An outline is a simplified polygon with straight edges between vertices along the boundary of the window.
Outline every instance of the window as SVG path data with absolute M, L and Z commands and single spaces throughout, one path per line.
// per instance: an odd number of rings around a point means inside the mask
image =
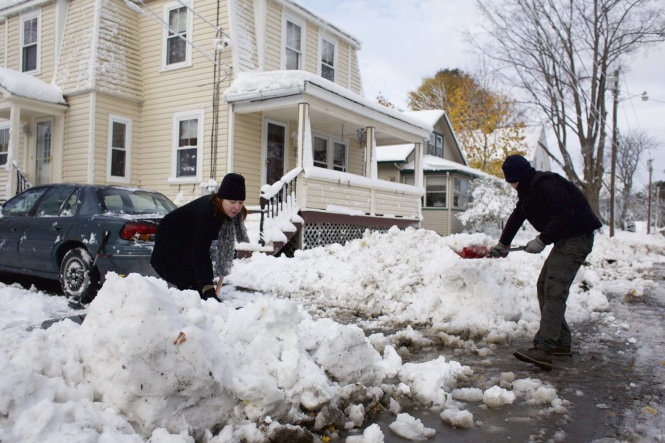
M 315 136 L 313 142 L 313 156 L 314 166 L 325 168 L 327 168 L 328 141 L 328 140 L 321 137 Z
M 21 68 L 22 72 L 34 72 L 38 70 L 39 19 L 39 15 L 33 13 L 29 15 L 23 16 L 21 24 L 22 28 L 21 35 Z
M 302 66 L 302 26 L 291 20 L 286 20 L 285 41 L 285 69 L 290 70 L 299 70 Z
M 427 151 L 428 155 L 436 156 L 442 158 L 443 158 L 443 137 L 439 134 L 435 133 L 431 133 L 429 138 L 428 147 Z
M 109 170 L 109 178 L 114 179 L 128 179 L 129 156 L 131 136 L 131 120 L 115 116 L 111 116 L 109 120 L 109 154 L 108 158 Z
M 41 195 L 48 189 L 44 187 L 39 187 L 37 188 L 31 188 L 27 190 L 19 196 L 16 197 L 7 202 L 2 208 L 2 212 L 4 215 L 17 216 L 26 216 L 32 208 Z
M 335 82 L 335 44 L 328 40 L 322 38 L 321 49 L 321 76 L 326 79 Z
M 168 28 L 165 35 L 165 58 L 164 63 L 166 67 L 177 67 L 190 64 L 191 56 L 191 51 L 190 46 L 187 41 L 191 39 L 191 15 L 187 7 L 177 2 L 177 4 L 166 5 L 165 20 L 168 24 Z
M 63 185 L 61 186 L 56 186 L 50 189 L 43 199 L 41 199 L 36 209 L 35 214 L 38 217 L 72 216 L 72 200 L 75 202 L 72 197 L 76 198 L 78 194 L 74 192 L 78 190 L 74 186 Z
M 453 207 L 459 209 L 467 209 L 468 203 L 468 180 L 465 180 L 458 177 L 454 177 L 453 203 Z
M 333 169 L 340 171 L 346 172 L 346 144 L 338 142 L 334 142 L 333 147 Z
M 0 128 L 0 165 L 6 165 L 8 160 L 9 140 L 9 132 L 10 132 L 9 128 Z
M 174 131 L 175 159 L 174 164 L 175 168 L 174 175 L 176 179 L 197 178 L 200 174 L 200 153 L 202 149 L 202 112 L 195 114 L 190 113 L 184 114 L 179 114 L 174 116 Z
M 434 207 L 443 208 L 447 207 L 447 176 L 425 176 L 426 197 L 425 206 L 428 207 Z
M 347 147 L 345 143 L 337 141 L 331 143 L 329 139 L 324 136 L 313 136 L 313 158 L 314 166 L 346 172 L 347 168 Z M 328 147 L 332 145 L 332 150 Z

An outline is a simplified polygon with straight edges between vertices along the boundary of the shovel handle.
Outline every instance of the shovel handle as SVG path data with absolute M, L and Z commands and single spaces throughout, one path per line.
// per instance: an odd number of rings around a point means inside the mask
M 511 247 L 507 250 L 512 251 L 520 251 L 525 250 L 526 246 L 514 246 L 516 247 Z

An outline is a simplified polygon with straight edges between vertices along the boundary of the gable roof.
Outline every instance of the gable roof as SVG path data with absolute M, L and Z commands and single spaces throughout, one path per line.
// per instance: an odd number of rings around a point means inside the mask
M 460 143 L 453 129 L 450 121 L 444 110 L 420 110 L 418 111 L 407 111 L 402 114 L 404 114 L 421 121 L 433 128 L 441 121 L 447 126 L 454 140 L 454 146 L 458 154 L 463 161 L 462 165 L 468 165 L 465 152 Z M 383 162 L 400 161 L 405 162 L 414 149 L 414 144 L 400 145 L 381 146 L 377 148 L 377 162 Z

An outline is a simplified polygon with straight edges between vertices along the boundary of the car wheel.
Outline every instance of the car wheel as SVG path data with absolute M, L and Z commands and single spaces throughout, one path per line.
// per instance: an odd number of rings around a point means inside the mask
M 82 248 L 75 248 L 68 251 L 65 255 L 61 263 L 60 270 L 60 283 L 64 294 L 82 303 L 90 303 L 94 298 L 98 290 L 99 278 L 97 269 L 93 267 L 93 259 L 86 249 Z

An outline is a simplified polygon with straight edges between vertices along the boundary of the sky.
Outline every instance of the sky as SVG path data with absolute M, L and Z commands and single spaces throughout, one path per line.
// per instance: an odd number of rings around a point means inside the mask
M 472 412 L 487 408 L 515 409 L 516 418 L 539 424 L 577 413 L 575 401 L 595 394 L 578 389 L 572 396 L 536 368 L 511 373 L 492 361 L 512 343 L 530 341 L 540 318 L 533 286 L 548 249 L 542 254 L 511 253 L 506 259 L 462 259 L 453 251 L 472 244 L 491 245 L 496 239 L 486 234 L 463 234 L 441 237 L 432 231 L 394 228 L 386 233 L 373 233 L 348 243 L 298 251 L 292 259 L 258 254 L 236 262 L 222 289 L 223 302 L 202 301 L 196 292 L 168 288 L 165 281 L 132 273 L 124 278 L 111 273 L 95 300 L 83 310 L 72 310 L 64 297 L 0 282 L 0 441 L 23 443 L 34 442 L 193 443 L 198 440 L 213 443 L 260 443 L 291 424 L 292 431 L 306 416 L 315 417 L 312 427 L 335 443 L 381 443 L 396 435 L 409 440 L 437 440 L 438 430 L 423 423 L 408 405 L 439 415 L 441 427 L 470 428 L 488 426 Z M 600 332 L 619 342 L 619 353 L 634 353 L 636 367 L 661 371 L 665 345 L 650 325 L 637 322 L 621 300 L 628 296 L 653 300 L 639 305 L 643 311 L 665 303 L 663 291 L 645 275 L 654 263 L 665 263 L 663 235 L 621 232 L 612 238 L 599 234 L 587 265 L 579 272 L 568 300 L 567 319 L 572 326 L 592 320 Z M 655 441 L 663 436 L 662 406 L 656 398 L 632 412 L 611 410 L 627 428 L 607 430 L 642 441 Z M 428 347 L 432 336 L 446 337 L 447 355 L 416 354 L 403 359 L 403 349 Z M 393 417 L 386 423 L 365 423 L 365 413 L 379 404 Z M 614 392 L 623 404 L 632 404 L 634 382 L 628 378 Z M 478 359 L 469 361 L 457 348 L 483 356 L 484 376 L 475 376 Z M 42 321 L 85 314 L 82 324 L 67 318 L 42 329 Z M 524 244 L 535 232 L 526 230 L 519 233 L 515 244 Z M 558 441 L 566 441 L 566 427 L 556 431 Z M 423 332 L 422 325 L 435 325 L 435 331 Z M 526 407 L 533 413 L 528 417 L 517 411 Z M 575 343 L 580 353 L 588 343 Z M 650 315 L 658 321 L 658 310 Z
M 484 37 L 481 14 L 477 11 L 475 1 L 431 0 L 408 1 L 398 0 L 295 0 L 300 4 L 337 26 L 360 41 L 359 61 L 365 96 L 374 99 L 380 94 L 401 109 L 406 110 L 407 94 L 420 86 L 422 79 L 433 76 L 441 69 L 461 69 L 473 72 L 481 60 L 475 50 L 466 40 L 465 33 L 469 32 L 481 41 Z M 665 81 L 662 76 L 665 65 L 665 42 L 644 53 L 636 54 L 627 61 L 620 83 L 618 126 L 623 133 L 633 130 L 642 130 L 659 142 L 659 149 L 644 157 L 636 176 L 636 183 L 648 184 L 647 159 L 652 157 L 652 181 L 665 180 L 665 126 L 662 119 L 665 114 Z M 640 97 L 645 90 L 650 100 L 642 101 Z

